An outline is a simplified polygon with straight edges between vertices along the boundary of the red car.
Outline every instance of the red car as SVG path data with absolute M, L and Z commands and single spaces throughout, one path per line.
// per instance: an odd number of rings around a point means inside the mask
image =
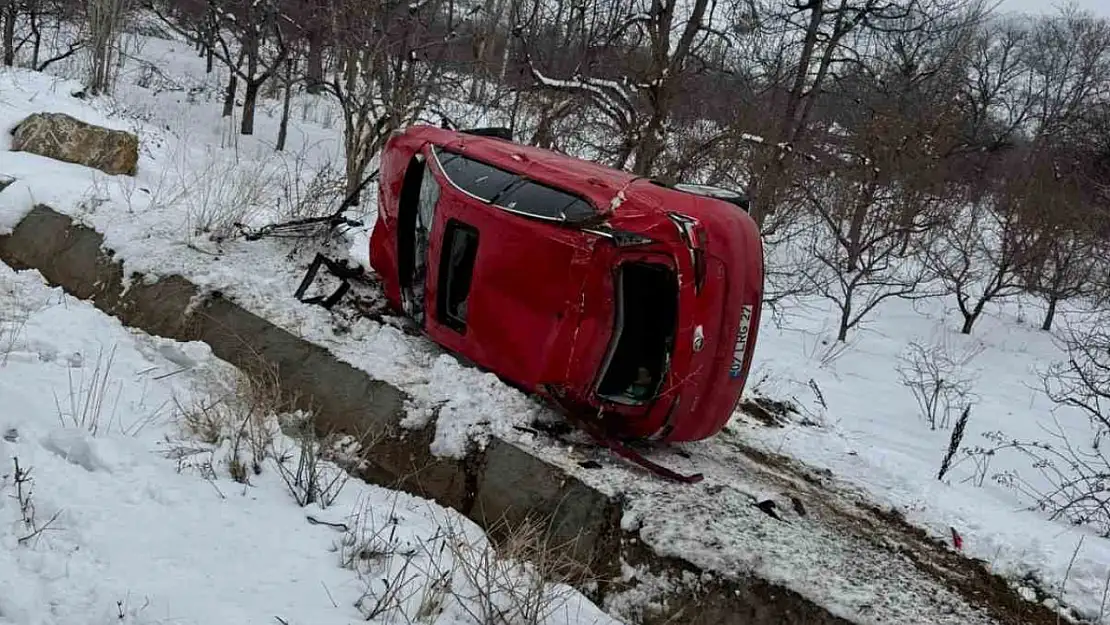
M 370 242 L 370 263 L 381 279 L 389 305 L 415 321 L 433 341 L 520 388 L 553 400 L 604 428 L 613 438 L 691 441 L 712 437 L 724 427 L 740 398 L 751 363 L 759 323 L 763 288 L 763 250 L 759 232 L 741 196 L 719 188 L 688 185 L 669 186 L 595 163 L 495 137 L 417 125 L 390 138 L 381 156 L 378 217 Z

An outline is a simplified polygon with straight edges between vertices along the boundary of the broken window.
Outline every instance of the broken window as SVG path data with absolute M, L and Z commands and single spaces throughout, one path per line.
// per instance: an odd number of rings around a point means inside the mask
M 435 215 L 435 207 L 439 197 L 439 187 L 433 176 L 426 175 L 426 163 L 419 155 L 410 160 L 403 182 L 399 200 L 398 215 L 398 265 L 403 307 L 406 313 L 419 323 L 423 323 L 424 311 L 424 287 L 429 239 Z
M 437 305 L 437 316 L 441 323 L 461 333 L 466 331 L 468 313 L 468 300 L 476 259 L 479 237 L 477 229 L 452 218 L 446 225 L 440 263 Z
M 597 393 L 606 400 L 627 404 L 644 403 L 655 398 L 668 367 L 677 324 L 678 285 L 675 273 L 665 265 L 648 262 L 627 262 L 618 267 L 615 288 L 615 319 L 614 334 Z
M 441 149 L 437 146 L 434 152 L 444 173 L 450 181 L 464 191 L 486 202 L 513 212 L 549 220 L 575 223 L 584 221 L 597 215 L 595 209 L 584 199 L 550 186 L 526 179 L 520 176 L 458 154 Z

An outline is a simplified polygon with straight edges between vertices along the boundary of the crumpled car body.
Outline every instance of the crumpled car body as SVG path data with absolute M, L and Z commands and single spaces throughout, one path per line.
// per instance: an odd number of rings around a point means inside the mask
M 575 408 L 580 418 L 599 419 L 616 438 L 690 442 L 714 436 L 726 425 L 743 391 L 756 344 L 764 285 L 763 250 L 758 228 L 736 197 L 715 187 L 669 186 L 592 162 L 498 138 L 415 125 L 389 138 L 381 157 L 377 220 L 370 241 L 370 264 L 381 279 L 389 306 L 411 319 L 437 344 L 521 389 Z

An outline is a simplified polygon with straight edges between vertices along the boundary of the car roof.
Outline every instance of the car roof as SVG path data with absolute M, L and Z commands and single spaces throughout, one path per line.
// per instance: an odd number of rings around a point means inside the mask
M 611 218 L 618 223 L 625 218 L 639 219 L 653 217 L 667 221 L 666 212 L 675 211 L 715 221 L 723 217 L 730 222 L 744 211 L 727 200 L 661 184 L 650 179 L 598 163 L 549 150 L 492 136 L 473 134 L 425 125 L 415 125 L 405 131 L 449 150 L 463 154 L 497 167 L 552 185 L 589 200 L 595 207 L 603 211 L 614 208 Z M 624 197 L 614 200 L 618 194 Z
M 605 208 L 616 193 L 632 184 L 638 178 L 633 174 L 590 161 L 569 156 L 555 151 L 518 143 L 495 137 L 471 134 L 428 126 L 412 126 L 409 131 L 446 148 L 509 171 L 553 185 L 590 200 L 600 208 Z

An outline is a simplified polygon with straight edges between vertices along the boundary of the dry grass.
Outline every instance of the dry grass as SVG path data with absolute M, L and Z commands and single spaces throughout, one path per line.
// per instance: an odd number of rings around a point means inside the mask
M 306 413 L 295 413 L 286 420 L 285 430 L 293 442 L 284 445 L 281 451 L 275 453 L 275 466 L 291 495 L 300 507 L 316 504 L 323 508 L 330 506 L 338 496 L 350 477 L 349 473 L 336 461 L 333 452 L 339 437 L 332 433 L 322 437 L 318 435 L 311 415 Z
M 568 609 L 568 601 L 575 591 L 566 583 L 573 579 L 583 579 L 588 572 L 570 558 L 568 545 L 552 543 L 546 536 L 543 523 L 529 522 L 513 526 L 504 523 L 490 530 L 504 537 L 497 549 L 492 546 L 481 531 L 464 519 L 447 515 L 435 519 L 436 529 L 431 536 L 414 536 L 403 530 L 396 506 L 381 509 L 365 503 L 357 509 L 338 548 L 341 565 L 357 572 L 367 586 L 357 605 L 365 618 L 407 623 L 433 623 L 446 609 L 467 616 L 467 621 L 487 625 L 535 625 L 566 620 L 559 613 Z
M 296 408 L 296 397 L 284 389 L 276 369 L 259 363 L 248 371 L 230 369 L 203 377 L 193 388 L 189 400 L 175 399 L 175 405 L 182 437 L 169 441 L 169 455 L 179 461 L 179 470 L 196 469 L 209 479 L 218 478 L 220 465 L 234 481 L 249 485 L 252 476 L 260 475 L 271 464 L 299 506 L 317 505 L 323 508 L 332 504 L 350 477 L 343 469 L 343 457 L 357 441 L 338 435 L 319 436 L 314 426 L 313 413 Z
M 0 311 L 0 367 L 6 365 L 12 352 L 16 346 L 29 318 L 29 311 L 9 307 Z
M 271 369 L 260 368 L 250 374 L 235 370 L 208 375 L 200 378 L 192 390 L 190 401 L 175 399 L 179 425 L 184 436 L 180 439 L 170 441 L 170 455 L 178 459 L 181 467 L 192 464 L 187 460 L 222 451 L 229 475 L 237 482 L 248 483 L 251 475 L 261 474 L 266 459 L 272 455 L 275 439 L 281 434 L 277 416 L 287 410 L 277 373 Z M 207 473 L 216 474 L 211 468 L 211 460 L 207 459 L 194 466 L 209 467 Z
M 64 401 L 55 390 L 54 397 L 59 420 L 63 426 L 70 426 L 86 430 L 94 436 L 104 431 L 109 431 L 115 418 L 122 389 L 122 382 L 111 376 L 117 346 L 114 345 L 106 355 L 103 347 L 99 350 L 91 372 L 87 371 L 83 363 L 73 362 L 67 371 L 68 379 L 67 394 Z M 107 416 L 107 423 L 102 422 Z
M 237 152 L 209 148 L 201 155 L 182 150 L 173 156 L 174 166 L 164 170 L 150 193 L 149 205 L 152 210 L 172 212 L 183 216 L 182 230 L 189 242 L 205 239 L 218 243 L 234 237 L 239 231 L 238 224 L 252 225 L 256 222 L 280 222 L 325 215 L 334 212 L 342 200 L 346 183 L 343 172 L 328 161 L 312 157 L 317 146 L 305 146 L 295 152 L 273 152 L 254 158 L 241 157 Z M 134 189 L 126 188 L 128 181 L 122 181 L 119 196 L 130 207 L 135 201 Z M 92 199 L 108 196 L 102 189 Z
M 314 166 L 310 155 L 310 146 L 305 146 L 294 153 L 275 153 L 275 157 L 278 161 L 276 168 L 276 184 L 280 193 L 278 200 L 278 219 L 289 220 L 320 217 L 334 212 L 345 196 L 346 181 L 344 172 L 328 161 Z
M 231 236 L 235 231 L 235 224 L 247 222 L 256 214 L 263 210 L 267 202 L 271 201 L 273 188 L 276 178 L 273 168 L 263 161 L 230 159 L 210 150 L 207 160 L 198 167 L 191 163 L 182 163 L 179 172 L 180 184 L 167 201 L 179 205 L 184 209 L 186 221 L 184 225 L 190 237 L 207 237 L 214 241 L 221 241 Z

